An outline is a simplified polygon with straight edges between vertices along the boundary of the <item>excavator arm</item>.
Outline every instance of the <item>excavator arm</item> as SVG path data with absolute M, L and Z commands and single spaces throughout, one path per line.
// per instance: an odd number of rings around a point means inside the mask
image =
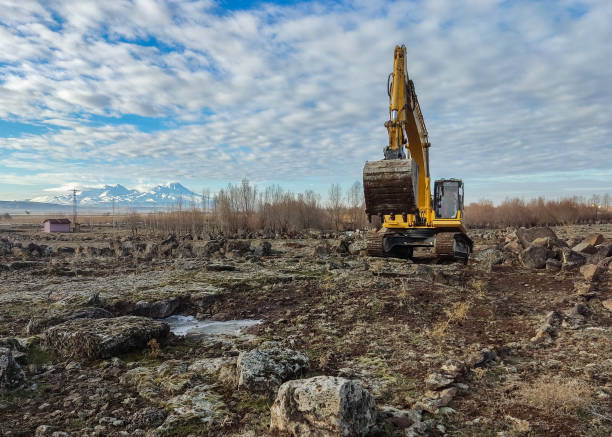
M 388 85 L 390 101 L 389 111 L 390 119 L 384 124 L 388 131 L 389 144 L 385 150 L 385 159 L 399 159 L 412 158 L 416 163 L 418 170 L 418 191 L 416 195 L 418 209 L 422 212 L 431 210 L 431 201 L 429 181 L 429 143 L 427 130 L 412 80 L 409 79 L 406 64 L 406 46 L 395 46 L 394 59 L 394 69 L 390 76 Z M 404 151 L 406 144 L 409 152 L 407 157 Z
M 368 215 L 390 216 L 391 220 L 395 220 L 395 214 L 400 215 L 405 223 L 416 223 L 429 222 L 433 219 L 431 203 L 428 152 L 429 144 L 427 131 L 412 81 L 408 77 L 406 63 L 406 49 L 404 45 L 395 47 L 393 72 L 389 75 L 388 92 L 390 100 L 389 111 L 389 120 L 384 124 L 388 131 L 388 145 L 384 151 L 385 160 L 368 162 L 364 168 L 364 187 L 366 202 L 366 211 Z

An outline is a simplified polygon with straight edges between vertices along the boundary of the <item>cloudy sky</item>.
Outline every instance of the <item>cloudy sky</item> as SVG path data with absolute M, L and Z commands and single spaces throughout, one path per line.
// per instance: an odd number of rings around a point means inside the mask
M 297 192 L 310 188 L 325 193 L 332 182 L 347 186 L 360 178 L 364 161 L 380 159 L 387 137 L 383 122 L 389 117 L 386 84 L 396 43 L 407 45 L 409 73 L 414 81 L 430 134 L 432 177 L 463 177 L 468 201 L 488 198 L 584 195 L 612 192 L 612 2 L 608 0 L 570 1 L 457 0 L 324 2 L 109 0 L 47 1 L 0 0 L 0 200 L 31 198 L 51 188 L 121 183 L 129 187 L 143 187 L 177 180 L 196 191 L 206 187 L 214 189 L 245 177 L 260 185 L 278 183 Z

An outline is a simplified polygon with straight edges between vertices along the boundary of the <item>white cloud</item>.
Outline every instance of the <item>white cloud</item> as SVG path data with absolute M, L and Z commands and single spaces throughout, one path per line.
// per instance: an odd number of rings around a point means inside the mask
M 36 171 L 34 181 L 57 176 L 65 162 L 74 172 L 63 181 L 86 180 L 111 183 L 130 174 L 134 183 L 148 184 L 161 180 L 236 180 L 246 176 L 256 180 L 278 179 L 288 180 L 335 176 L 342 181 L 358 180 L 364 160 L 378 159 L 387 137 L 383 123 L 387 117 L 386 78 L 391 68 L 394 44 L 406 42 L 410 74 L 415 82 L 432 140 L 431 165 L 434 176 L 455 176 L 474 180 L 480 190 L 493 190 L 475 179 L 519 175 L 527 180 L 545 172 L 604 170 L 612 168 L 612 116 L 609 111 L 612 43 L 608 27 L 612 14 L 611 2 L 587 2 L 585 15 L 573 18 L 567 8 L 577 2 L 503 2 L 482 0 L 381 3 L 362 2 L 330 6 L 311 2 L 294 7 L 266 6 L 258 9 L 214 15 L 211 2 L 173 3 L 153 0 L 102 2 L 92 1 L 50 3 L 6 2 L 0 33 L 0 119 L 53 125 L 51 132 L 0 139 L 1 167 Z M 130 124 L 94 126 L 86 121 L 95 115 L 119 117 L 125 114 L 163 118 L 171 128 L 147 133 Z M 559 178 L 559 191 L 572 186 L 570 181 Z M 137 42 L 158 40 L 157 47 Z M 503 184 L 494 190 L 503 193 Z

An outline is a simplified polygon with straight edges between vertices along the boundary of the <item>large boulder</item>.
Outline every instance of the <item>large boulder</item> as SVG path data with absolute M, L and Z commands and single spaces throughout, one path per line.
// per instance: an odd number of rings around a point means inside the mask
M 169 332 L 169 326 L 165 323 L 138 316 L 124 316 L 113 318 L 91 319 L 79 319 L 71 320 L 50 328 L 45 331 L 43 338 L 43 346 L 55 350 L 58 354 L 66 358 L 85 358 L 89 359 L 106 358 L 143 348 L 153 338 L 157 339 L 165 337 Z
M 15 360 L 10 350 L 7 354 L 0 355 L 0 391 L 9 390 L 18 387 L 25 382 L 25 377 L 24 373 L 17 362 Z
M 31 335 L 37 334 L 52 326 L 60 324 L 70 320 L 79 319 L 96 319 L 113 317 L 113 314 L 103 308 L 93 307 L 87 307 L 72 311 L 67 311 L 55 314 L 51 313 L 43 317 L 35 317 L 30 319 L 25 329 L 26 334 Z
M 356 381 L 343 378 L 324 376 L 319 376 L 308 379 L 294 380 L 284 383 L 280 388 L 271 410 L 270 430 L 286 432 L 296 436 L 330 437 L 334 436 L 364 436 L 371 430 L 375 421 L 375 404 L 373 396 Z
M 165 318 L 174 314 L 181 307 L 181 300 L 175 296 L 167 299 L 153 302 L 141 301 L 137 302 L 132 314 L 136 315 L 154 318 Z
M 588 254 L 593 254 L 597 253 L 597 249 L 592 245 L 586 241 L 583 241 L 572 248 L 574 251 L 583 253 Z
M 256 240 L 251 243 L 251 249 L 256 256 L 268 256 L 272 255 L 272 248 L 271 244 L 267 241 L 261 240 Z
M 525 267 L 539 269 L 546 267 L 546 261 L 549 257 L 549 250 L 542 246 L 530 246 L 521 252 L 520 257 L 521 261 Z
M 12 243 L 7 239 L 0 239 L 0 256 L 4 256 L 9 255 L 12 253 Z
M 248 240 L 228 240 L 225 244 L 225 254 L 233 253 L 243 255 L 251 251 L 251 242 Z
M 593 246 L 596 246 L 604 242 L 605 239 L 603 235 L 599 233 L 591 233 L 584 238 L 583 242 L 585 242 Z
M 534 227 L 532 228 L 520 228 L 516 231 L 516 235 L 523 248 L 529 247 L 533 241 L 539 238 L 549 238 L 554 241 L 558 239 L 554 231 L 548 227 Z
M 604 266 L 597 265 L 593 264 L 586 264 L 580 267 L 580 272 L 583 276 L 585 280 L 590 282 L 599 280 L 605 272 Z
M 253 392 L 265 394 L 273 394 L 280 385 L 285 381 L 299 376 L 309 369 L 309 360 L 303 353 L 289 349 L 283 348 L 272 342 L 262 344 L 259 348 L 249 351 L 240 353 L 237 362 L 237 376 L 238 386 Z

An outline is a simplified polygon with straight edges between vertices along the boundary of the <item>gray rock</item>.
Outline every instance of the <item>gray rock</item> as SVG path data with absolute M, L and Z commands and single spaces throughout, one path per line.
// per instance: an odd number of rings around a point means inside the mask
M 329 256 L 330 252 L 330 248 L 327 242 L 322 242 L 324 243 L 318 244 L 314 247 L 312 252 L 312 256 L 318 257 L 322 257 Z
M 137 302 L 133 312 L 134 315 L 136 315 L 154 318 L 165 318 L 171 316 L 179 309 L 181 302 L 179 298 L 173 297 L 168 299 L 153 302 L 141 301 Z
M 0 256 L 4 256 L 9 255 L 11 254 L 13 245 L 12 244 L 8 239 L 0 239 Z
M 596 246 L 604 242 L 605 240 L 604 236 L 600 233 L 591 233 L 584 238 L 583 242 L 584 242 L 593 246 Z
M 586 259 L 585 255 L 567 248 L 563 248 L 561 251 L 561 260 L 563 264 L 563 269 L 568 270 L 580 267 L 586 263 Z
M 555 311 L 550 311 L 547 315 L 544 321 L 537 331 L 535 336 L 530 339 L 534 343 L 550 342 L 551 337 L 553 336 L 562 324 L 564 319 L 563 315 Z
M 483 367 L 493 361 L 497 358 L 496 352 L 491 350 L 487 348 L 484 348 L 479 351 L 475 352 L 470 355 L 466 361 L 467 366 L 471 368 L 478 367 Z
M 425 385 L 427 389 L 432 390 L 438 390 L 447 387 L 454 382 L 455 378 L 453 376 L 440 374 L 441 373 L 433 373 L 429 374 L 425 380 Z
M 365 239 L 358 238 L 354 242 L 350 244 L 349 249 L 349 253 L 353 255 L 358 255 L 366 251 L 367 247 L 367 243 Z
M 225 244 L 225 253 L 227 254 L 232 252 L 236 254 L 243 255 L 251 251 L 251 242 L 248 240 L 228 240 Z
M 60 355 L 66 358 L 85 358 L 90 359 L 107 358 L 131 351 L 143 348 L 153 338 L 158 339 L 167 336 L 170 327 L 165 323 L 137 316 L 123 316 L 114 318 L 88 319 L 79 319 L 71 320 L 50 328 L 44 332 L 43 345 L 54 350 Z
M 545 267 L 546 261 L 549 257 L 549 250 L 544 247 L 540 246 L 530 246 L 521 252 L 520 259 L 524 266 L 529 268 L 536 269 L 540 269 Z
M 580 272 L 583 276 L 585 280 L 589 282 L 596 281 L 602 278 L 604 273 L 606 269 L 602 266 L 597 265 L 593 264 L 586 264 L 580 267 Z
M 545 227 L 535 227 L 527 229 L 525 228 L 520 228 L 516 231 L 516 235 L 523 248 L 528 248 L 534 240 L 544 237 L 548 237 L 552 240 L 556 240 L 558 239 L 556 235 L 552 229 Z
M 252 242 L 251 247 L 252 250 L 255 256 L 270 256 L 272 253 L 272 247 L 270 243 L 266 241 L 261 240 L 257 240 L 257 241 Z
M 502 251 L 493 248 L 489 248 L 481 251 L 473 255 L 472 258 L 480 262 L 486 262 L 490 263 L 494 265 L 502 264 L 506 258 Z
M 237 362 L 237 374 L 238 386 L 257 393 L 273 394 L 280 385 L 285 381 L 299 376 L 309 369 L 309 360 L 305 355 L 299 352 L 289 349 L 282 348 L 274 343 L 270 342 L 262 344 L 259 348 L 246 352 L 240 353 Z
M 592 245 L 585 241 L 583 241 L 572 248 L 573 251 L 589 254 L 593 254 L 597 253 L 597 249 Z
M 373 396 L 356 381 L 347 379 L 327 376 L 318 376 L 309 379 L 295 380 L 284 383 L 280 388 L 271 410 L 270 430 L 275 431 L 287 432 L 295 436 L 315 436 L 320 437 L 343 436 L 365 436 L 375 424 L 375 404 Z
M 167 416 L 167 412 L 163 409 L 152 407 L 147 407 L 137 411 L 132 415 L 131 422 L 131 427 L 136 428 L 142 428 L 144 429 L 152 427 L 157 427 L 163 423 Z
M 545 268 L 550 271 L 552 272 L 556 272 L 560 271 L 562 267 L 562 263 L 560 261 L 553 258 L 550 258 L 546 260 Z
M 9 352 L 0 356 L 0 391 L 13 389 L 18 387 L 25 382 L 25 374 L 13 357 L 12 353 L 9 350 Z

